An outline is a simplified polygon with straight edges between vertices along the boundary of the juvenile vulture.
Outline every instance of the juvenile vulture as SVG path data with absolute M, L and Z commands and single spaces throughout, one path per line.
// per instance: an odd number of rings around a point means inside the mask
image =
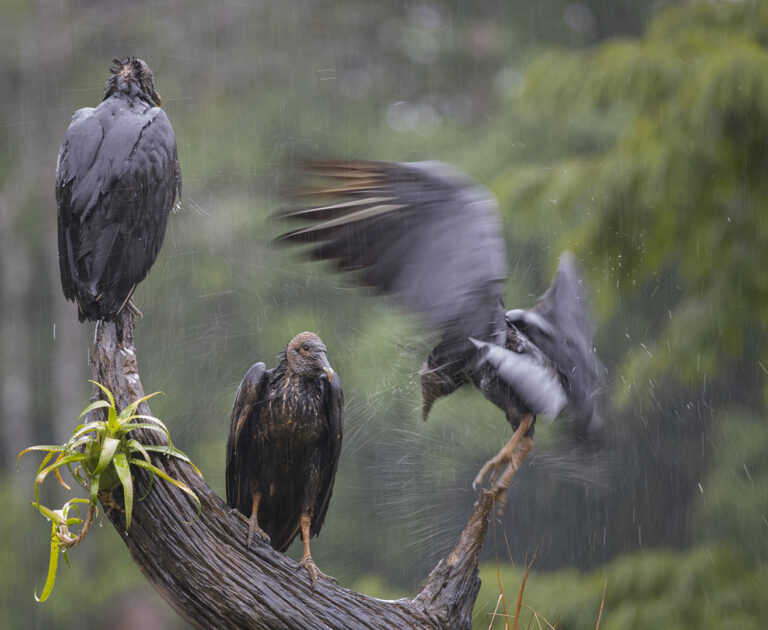
M 340 271 L 358 271 L 357 282 L 397 297 L 405 307 L 421 316 L 430 331 L 439 333 L 440 340 L 420 370 L 424 421 L 435 401 L 470 381 L 505 414 L 514 431 L 512 438 L 477 474 L 475 485 L 492 469 L 494 490 L 501 494 L 532 447 L 535 416 L 555 417 L 568 402 L 573 420 L 580 433 L 599 421 L 595 402 L 599 364 L 592 347 L 593 332 L 588 313 L 587 289 L 573 254 L 563 253 L 553 284 L 532 309 L 503 311 L 502 292 L 506 276 L 506 254 L 499 213 L 492 194 L 455 168 L 439 162 L 406 163 L 318 160 L 303 162 L 302 173 L 309 182 L 292 190 L 292 198 L 307 199 L 314 205 L 280 211 L 280 217 L 303 220 L 306 225 L 277 237 L 283 241 L 314 244 L 308 254 L 315 259 L 334 259 Z
M 131 57 L 114 60 L 101 103 L 95 108 L 84 108 L 75 112 L 60 149 L 56 174 L 56 197 L 58 208 L 58 244 L 61 281 L 65 298 L 77 302 L 79 321 L 109 320 L 117 315 L 128 302 L 137 284 L 144 279 L 155 260 L 163 241 L 169 212 L 182 185 L 174 133 L 166 114 L 160 107 L 161 100 L 155 88 L 152 72 L 144 61 Z
M 268 371 L 261 361 L 248 370 L 237 392 L 233 407 L 227 444 L 226 469 L 227 504 L 250 518 L 246 545 L 250 546 L 253 535 L 257 533 L 275 549 L 284 553 L 299 533 L 305 548 L 300 567 L 307 569 L 313 588 L 318 577 L 329 578 L 315 566 L 310 551 L 310 538 L 318 534 L 323 524 L 330 500 L 342 442 L 343 424 L 343 394 L 340 380 L 328 363 L 325 344 L 312 332 L 304 332 L 295 336 L 281 353 L 278 366 Z

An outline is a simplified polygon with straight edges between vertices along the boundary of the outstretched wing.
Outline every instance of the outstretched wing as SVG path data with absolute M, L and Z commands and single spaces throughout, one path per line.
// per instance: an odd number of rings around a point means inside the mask
M 126 99 L 111 97 L 94 109 L 86 108 L 76 113 L 62 143 L 57 166 L 56 195 L 58 207 L 59 251 L 62 287 L 67 298 L 78 302 L 80 319 L 98 319 L 115 315 L 129 298 L 137 283 L 145 277 L 158 253 L 164 237 L 168 214 L 174 202 L 180 178 L 174 134 L 167 117 L 161 109 L 146 106 L 140 100 L 130 108 Z
M 282 241 L 316 244 L 309 254 L 315 259 L 336 259 L 340 271 L 359 270 L 358 282 L 397 297 L 404 306 L 422 316 L 432 328 L 442 334 L 441 350 L 446 357 L 474 352 L 469 336 L 488 341 L 503 333 L 504 324 L 501 306 L 501 293 L 506 274 L 505 245 L 495 200 L 487 190 L 456 169 L 440 162 L 398 163 L 358 161 L 309 161 L 304 163 L 305 174 L 313 181 L 313 187 L 295 191 L 297 197 L 306 198 L 318 205 L 281 212 L 282 217 L 305 220 L 309 224 L 278 237 Z
M 566 250 L 561 255 L 557 271 L 552 284 L 540 298 L 535 306 L 527 310 L 511 310 L 506 313 L 507 320 L 513 324 L 540 349 L 552 363 L 562 378 L 574 422 L 579 431 L 586 432 L 590 425 L 593 429 L 600 421 L 597 411 L 596 400 L 601 366 L 593 347 L 593 332 L 588 287 L 575 256 Z
M 324 409 L 328 425 L 328 441 L 322 450 L 319 468 L 321 472 L 320 486 L 314 508 L 314 516 L 311 524 L 310 533 L 313 537 L 318 534 L 323 524 L 331 497 L 340 454 L 343 435 L 343 409 L 344 403 L 342 386 L 337 373 L 325 388 Z
M 253 365 L 247 372 L 238 389 L 233 406 L 226 449 L 226 465 L 225 472 L 227 504 L 245 514 L 250 514 L 252 506 L 252 494 L 249 485 L 249 476 L 252 472 L 253 463 L 247 459 L 253 456 L 253 437 L 255 424 L 257 423 L 265 391 L 267 376 L 266 366 L 262 361 Z

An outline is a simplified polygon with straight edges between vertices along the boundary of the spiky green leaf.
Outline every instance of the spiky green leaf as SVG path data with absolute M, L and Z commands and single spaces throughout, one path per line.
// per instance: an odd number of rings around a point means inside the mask
M 99 400 L 90 404 L 82 411 L 78 417 L 78 420 L 90 412 L 94 410 L 99 408 L 110 407 L 110 403 L 103 400 Z
M 145 401 L 159 394 L 163 394 L 163 392 L 158 391 L 131 402 L 131 403 L 122 410 L 118 417 L 119 424 L 123 424 L 129 421 L 140 404 Z
M 100 421 L 95 421 L 86 424 L 82 424 L 77 427 L 76 428 L 66 444 L 69 445 L 80 439 L 93 431 L 100 435 L 106 431 L 106 427 L 104 423 Z
M 126 531 L 130 526 L 132 513 L 133 499 L 133 482 L 128 461 L 124 453 L 116 453 L 113 459 L 114 466 L 123 488 L 124 496 L 124 503 L 126 519 Z
M 98 464 L 93 472 L 94 475 L 99 475 L 107 466 L 114 456 L 120 443 L 121 440 L 110 437 L 105 437 L 99 456 Z
M 130 458 L 130 463 L 150 471 L 164 479 L 184 492 L 194 499 L 197 504 L 197 518 L 199 518 L 201 510 L 201 503 L 194 491 L 182 482 L 172 478 L 166 473 L 155 466 L 144 461 L 134 458 Z
M 127 452 L 132 453 L 139 452 L 144 458 L 146 462 L 151 462 L 150 456 L 145 445 L 141 444 L 138 440 L 134 439 L 129 439 L 125 444 Z
M 48 572 L 44 588 L 39 598 L 35 591 L 35 598 L 37 602 L 43 602 L 47 600 L 51 593 L 54 585 L 57 570 L 59 550 L 59 544 L 56 535 L 56 524 L 54 523 L 52 527 L 49 565 Z
M 115 435 L 121 438 L 131 431 L 138 429 L 144 429 L 162 434 L 164 436 L 168 439 L 168 435 L 167 430 L 165 430 L 161 427 L 148 423 L 133 423 L 122 425 Z
M 54 463 L 48 466 L 38 473 L 35 480 L 37 485 L 42 484 L 48 474 L 59 467 L 83 460 L 87 458 L 87 455 L 83 453 L 75 453 L 65 456 L 59 456 Z
M 22 456 L 28 452 L 32 451 L 36 451 L 49 452 L 47 456 L 48 460 L 54 452 L 60 452 L 64 450 L 64 447 L 60 445 L 37 445 L 35 446 L 27 447 L 18 454 L 17 459 L 17 466 Z M 38 471 L 42 468 L 42 464 Z
M 100 388 L 107 397 L 109 401 L 111 407 L 115 408 L 115 403 L 114 398 L 110 390 L 98 382 L 90 379 L 89 383 L 90 382 Z
M 96 505 L 98 499 L 98 495 L 100 480 L 100 475 L 94 475 L 91 480 L 90 490 L 89 494 L 90 498 L 90 502 L 94 505 Z

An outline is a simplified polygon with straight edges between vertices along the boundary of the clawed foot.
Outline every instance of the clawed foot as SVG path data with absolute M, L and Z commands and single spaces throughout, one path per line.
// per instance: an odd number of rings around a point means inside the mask
M 143 318 L 143 314 L 141 312 L 136 306 L 132 298 L 130 298 L 127 303 L 127 307 L 134 315 L 138 319 Z
M 246 548 L 250 550 L 250 546 L 253 539 L 254 533 L 258 534 L 262 539 L 265 544 L 270 545 L 271 540 L 268 534 L 264 530 L 257 526 L 253 527 L 253 528 L 249 526 L 249 529 L 246 542 Z
M 497 473 L 506 465 L 514 465 L 514 453 L 508 453 L 503 449 L 499 453 L 483 465 L 472 483 L 473 490 L 477 490 L 490 470 L 491 472 L 490 479 L 492 488 L 495 492 L 496 486 L 495 482 Z M 502 477 L 506 476 L 505 473 Z
M 259 527 L 255 514 L 254 512 L 249 520 L 249 526 L 247 538 L 246 543 L 246 548 L 250 549 L 251 541 L 252 543 L 254 533 L 258 534 L 266 544 L 270 544 L 271 540 L 269 536 L 264 530 Z
M 318 578 L 322 578 L 333 582 L 334 583 L 338 584 L 338 581 L 334 577 L 327 575 L 320 571 L 314 562 L 311 557 L 304 557 L 298 566 L 297 570 L 306 569 L 310 578 L 312 589 L 315 589 Z

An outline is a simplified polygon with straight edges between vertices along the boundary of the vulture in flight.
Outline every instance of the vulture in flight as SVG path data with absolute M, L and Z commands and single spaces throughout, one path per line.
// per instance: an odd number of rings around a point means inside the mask
M 246 546 L 250 546 L 254 532 L 278 551 L 285 552 L 297 535 L 301 536 L 305 551 L 300 566 L 308 571 L 313 588 L 318 577 L 333 579 L 319 571 L 310 554 L 310 538 L 318 534 L 323 524 L 330 500 L 341 447 L 343 428 L 343 394 L 340 380 L 329 365 L 326 354 L 326 347 L 318 336 L 308 331 L 295 336 L 281 352 L 278 367 L 268 370 L 263 362 L 256 363 L 248 370 L 237 392 L 233 407 L 226 450 L 226 493 L 228 505 L 250 518 Z
M 532 447 L 535 416 L 553 418 L 568 404 L 577 432 L 584 433 L 599 422 L 595 399 L 600 365 L 593 350 L 587 287 L 574 255 L 563 253 L 552 285 L 532 308 L 504 311 L 502 297 L 507 265 L 501 222 L 495 199 L 490 192 L 453 167 L 440 162 L 396 163 L 349 160 L 307 160 L 300 166 L 305 181 L 290 192 L 292 199 L 306 200 L 301 207 L 280 211 L 279 217 L 303 220 L 303 226 L 281 235 L 277 240 L 314 246 L 307 252 L 313 259 L 334 260 L 340 271 L 357 271 L 357 282 L 395 296 L 403 306 L 421 316 L 430 331 L 439 333 L 439 342 L 422 366 L 420 380 L 423 402 L 422 416 L 425 421 L 434 402 L 470 382 L 504 412 L 514 431 L 510 440 L 477 474 L 475 486 L 492 470 L 493 489 L 502 499 L 516 470 Z
M 61 284 L 66 299 L 77 302 L 79 321 L 111 320 L 125 307 L 138 283 L 144 279 L 157 256 L 163 241 L 169 212 L 182 185 L 174 133 L 166 114 L 160 107 L 161 99 L 155 88 L 152 71 L 143 60 L 131 57 L 114 60 L 101 103 L 97 107 L 80 109 L 74 115 L 59 151 L 56 175 L 56 197 L 58 209 L 58 243 Z

